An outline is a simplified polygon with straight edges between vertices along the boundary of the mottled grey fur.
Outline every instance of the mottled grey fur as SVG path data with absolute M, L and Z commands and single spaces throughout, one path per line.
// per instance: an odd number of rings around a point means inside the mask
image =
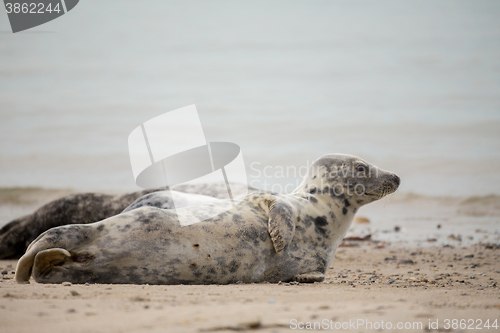
M 185 227 L 180 227 L 175 211 L 153 207 L 141 207 L 90 225 L 71 225 L 54 228 L 39 236 L 29 247 L 25 255 L 19 260 L 16 272 L 16 282 L 27 283 L 32 275 L 38 283 L 60 283 L 66 281 L 74 283 L 192 284 L 225 284 L 238 282 L 289 281 L 310 282 L 321 281 L 332 262 L 336 249 L 347 231 L 358 208 L 396 190 L 400 181 L 395 174 L 381 170 L 351 155 L 326 155 L 315 161 L 301 185 L 291 195 L 278 195 L 266 193 L 250 193 L 239 205 L 224 213 L 205 221 Z M 368 177 L 351 176 L 349 171 L 358 169 L 360 165 L 376 171 Z M 346 190 L 360 183 L 366 188 L 366 193 L 358 195 Z M 204 213 L 220 202 L 205 204 L 199 209 Z M 197 210 L 181 210 L 178 214 L 197 214 Z M 333 190 L 334 185 L 347 191 L 340 195 Z M 341 175 L 332 173 L 334 169 L 348 172 Z
M 156 188 L 120 195 L 113 195 L 97 193 L 86 193 L 72 194 L 53 201 L 44 205 L 33 213 L 13 220 L 0 229 L 0 259 L 17 259 L 24 254 L 29 244 L 42 233 L 54 227 L 73 224 L 84 224 L 93 223 L 121 213 L 124 209 L 128 210 L 133 209 L 129 205 L 135 203 L 134 208 L 147 205 L 153 206 L 161 202 L 162 208 L 173 208 L 172 202 L 164 199 L 165 194 L 159 194 L 157 198 L 153 194 L 166 188 Z M 171 187 L 173 191 L 203 195 L 218 198 L 224 198 L 224 194 L 227 193 L 227 187 L 225 183 L 216 183 L 214 184 L 203 184 L 191 185 L 183 184 Z M 240 184 L 231 184 L 235 193 L 242 193 L 246 185 Z M 139 204 L 136 203 L 143 197 L 147 198 Z

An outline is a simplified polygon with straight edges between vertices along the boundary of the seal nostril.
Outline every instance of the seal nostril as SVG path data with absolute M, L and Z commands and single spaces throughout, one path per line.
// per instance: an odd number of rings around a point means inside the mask
M 400 185 L 400 177 L 396 175 L 395 174 L 394 179 L 395 181 L 398 186 Z

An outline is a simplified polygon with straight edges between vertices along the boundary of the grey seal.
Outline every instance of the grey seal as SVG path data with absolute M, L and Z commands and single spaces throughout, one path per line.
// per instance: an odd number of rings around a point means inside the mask
M 354 156 L 339 154 L 325 155 L 313 163 L 303 181 L 295 191 L 287 195 L 264 193 L 249 193 L 239 205 L 226 212 L 202 222 L 185 227 L 180 227 L 175 211 L 148 206 L 137 208 L 92 224 L 63 226 L 51 229 L 39 236 L 29 247 L 18 263 L 16 271 L 16 282 L 27 283 L 31 276 L 39 283 L 61 283 L 67 281 L 75 283 L 172 284 L 227 284 L 239 281 L 247 283 L 288 281 L 311 282 L 322 281 L 338 246 L 347 232 L 355 214 L 360 207 L 395 191 L 400 183 L 400 178 L 393 173 L 382 170 Z M 207 203 L 195 210 L 178 210 L 177 214 L 205 214 L 222 202 Z
M 42 233 L 54 227 L 72 224 L 87 224 L 96 222 L 132 209 L 136 207 L 147 205 L 153 206 L 158 205 L 162 208 L 174 208 L 173 203 L 169 201 L 164 188 L 150 189 L 124 194 L 82 193 L 68 195 L 50 202 L 44 205 L 31 214 L 16 219 L 8 223 L 0 229 L 0 259 L 18 259 L 24 254 L 29 244 L 33 241 Z M 196 195 L 202 195 L 206 197 L 223 198 L 227 195 L 227 185 L 219 183 L 203 184 L 181 184 L 172 187 L 172 192 L 195 194 L 192 198 L 186 197 L 182 204 L 188 205 L 188 201 L 198 202 Z M 244 184 L 231 184 L 236 194 L 244 192 Z M 250 187 L 249 191 L 256 190 Z

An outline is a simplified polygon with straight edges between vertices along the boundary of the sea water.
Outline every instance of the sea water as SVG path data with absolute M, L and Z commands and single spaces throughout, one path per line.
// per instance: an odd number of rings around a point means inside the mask
M 136 126 L 162 113 L 196 103 L 207 141 L 227 141 L 237 143 L 242 149 L 250 184 L 265 189 L 274 184 L 290 189 L 301 181 L 297 174 L 276 174 L 279 168 L 300 167 L 327 153 L 350 153 L 401 176 L 402 182 L 399 193 L 442 198 L 500 195 L 500 5 L 499 1 L 381 2 L 289 1 L 215 2 L 193 1 L 121 1 L 85 0 L 61 18 L 25 32 L 11 34 L 5 11 L 0 11 L 0 187 L 38 187 L 50 189 L 70 188 L 77 191 L 131 191 L 136 189 L 128 157 L 127 136 Z

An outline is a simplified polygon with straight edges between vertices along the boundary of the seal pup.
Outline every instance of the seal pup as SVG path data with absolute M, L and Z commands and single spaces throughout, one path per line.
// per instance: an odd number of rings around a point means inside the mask
M 153 207 L 141 207 L 96 223 L 85 225 L 69 225 L 51 229 L 38 237 L 19 261 L 16 271 L 16 282 L 27 284 L 31 276 L 39 283 L 61 283 L 67 281 L 74 283 L 175 284 L 218 284 L 285 281 L 314 282 L 323 281 L 327 270 L 331 264 L 336 250 L 346 233 L 356 212 L 360 207 L 395 191 L 400 183 L 399 177 L 393 173 L 379 169 L 355 156 L 338 154 L 325 155 L 313 163 L 303 181 L 295 191 L 288 195 L 261 193 L 251 193 L 238 205 L 226 212 L 202 222 L 186 227 L 180 227 L 175 211 Z M 177 210 L 177 214 L 205 214 L 223 201 L 204 205 L 196 209 Z
M 174 208 L 172 201 L 168 200 L 168 196 L 164 188 L 149 189 L 125 194 L 116 195 L 97 193 L 80 193 L 68 195 L 50 202 L 44 205 L 31 214 L 13 220 L 0 229 L 0 259 L 18 259 L 24 254 L 29 244 L 33 241 L 42 233 L 54 227 L 72 224 L 84 224 L 93 223 L 135 208 L 146 205 L 157 206 L 164 209 Z M 182 198 L 178 201 L 183 206 L 187 206 L 210 200 L 206 197 L 221 198 L 227 197 L 227 185 L 223 183 L 214 183 L 208 184 L 203 183 L 199 184 L 181 184 L 172 187 L 172 194 Z M 236 194 L 244 192 L 246 186 L 242 184 L 232 184 L 231 187 Z M 180 193 L 196 194 L 192 196 L 184 195 Z M 256 190 L 249 187 L 250 192 Z M 157 197 L 152 193 L 158 193 Z

